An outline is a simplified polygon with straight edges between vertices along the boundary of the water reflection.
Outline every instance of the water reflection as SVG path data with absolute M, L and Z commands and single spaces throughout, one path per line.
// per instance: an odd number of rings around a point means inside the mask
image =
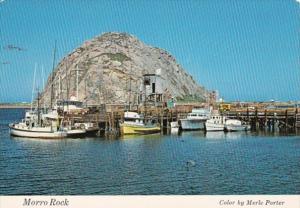
M 162 135 L 159 133 L 155 134 L 145 135 L 123 135 L 119 138 L 126 140 L 131 139 L 141 139 L 154 138 L 152 139 L 156 138 L 159 139 L 164 135 Z
M 247 137 L 249 133 L 245 131 L 239 131 L 237 132 L 226 132 L 225 134 L 225 138 L 228 139 L 239 139 Z
M 206 132 L 205 134 L 205 138 L 210 139 L 224 139 L 226 138 L 226 134 L 224 132 L 220 132 L 216 131 L 217 132 Z
M 191 137 L 204 138 L 205 136 L 205 132 L 203 131 L 181 131 L 179 135 L 183 137 Z

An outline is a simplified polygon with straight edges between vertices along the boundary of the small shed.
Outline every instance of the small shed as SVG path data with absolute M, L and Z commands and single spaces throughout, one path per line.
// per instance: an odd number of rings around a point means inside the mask
M 143 102 L 154 102 L 158 104 L 159 103 L 163 102 L 164 85 L 164 81 L 160 74 L 156 73 L 157 74 L 144 74 L 143 77 L 143 81 L 142 85 L 140 89 L 141 93 L 140 98 L 140 103 Z

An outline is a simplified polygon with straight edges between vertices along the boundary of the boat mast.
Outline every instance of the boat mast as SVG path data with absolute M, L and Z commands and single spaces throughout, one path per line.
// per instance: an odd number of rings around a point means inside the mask
M 33 82 L 32 93 L 31 106 L 31 110 L 32 112 L 33 104 L 33 99 L 34 93 L 35 89 L 34 91 L 35 86 L 35 82 L 36 74 L 37 63 L 35 63 L 34 74 Z
M 67 59 L 65 68 L 66 74 L 66 79 L 67 91 L 66 96 L 67 96 L 66 100 L 69 100 L 70 83 L 71 71 L 68 73 L 68 61 Z M 69 111 L 69 106 L 67 101 L 67 111 Z M 64 108 L 64 103 L 63 105 L 63 110 Z
M 145 96 L 144 101 L 144 124 L 146 121 L 146 114 L 147 108 L 146 110 L 147 104 L 146 102 L 147 98 L 146 87 L 145 80 L 145 76 L 143 81 L 144 89 Z
M 44 68 L 42 64 L 42 90 L 44 91 L 45 90 L 45 86 L 44 73 Z M 45 104 L 45 97 L 43 100 L 43 112 L 45 112 L 45 107 L 46 109 Z
M 38 89 L 37 98 L 37 106 L 38 120 L 38 127 L 40 124 L 40 93 Z
M 56 48 L 56 42 L 55 40 L 55 44 L 53 56 L 53 64 L 51 76 L 51 88 L 50 103 L 50 109 L 52 109 L 53 95 L 53 88 L 54 72 L 55 64 Z
M 61 87 L 61 77 L 59 74 L 59 94 L 58 98 L 60 101 L 61 97 L 62 90 Z
M 78 78 L 79 74 L 78 69 L 78 65 L 77 63 L 76 70 L 76 99 L 78 100 L 79 95 L 78 88 L 78 81 L 79 83 Z
M 130 68 L 129 82 L 129 111 L 131 111 L 131 77 L 132 69 Z
M 129 82 L 129 111 L 131 111 L 131 81 L 132 69 L 132 65 L 130 60 L 128 61 L 130 61 L 129 65 L 130 63 L 130 67 Z M 127 42 L 128 51 L 128 55 L 129 53 L 129 44 Z
M 87 91 L 86 93 L 87 89 L 87 81 L 86 83 L 87 77 L 85 77 L 85 97 L 86 109 L 87 107 Z

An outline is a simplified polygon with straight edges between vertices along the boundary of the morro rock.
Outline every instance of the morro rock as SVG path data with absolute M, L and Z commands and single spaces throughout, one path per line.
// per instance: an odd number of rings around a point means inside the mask
M 76 87 L 78 82 L 78 99 L 90 105 L 96 105 L 106 103 L 119 103 L 117 104 L 129 103 L 129 98 L 133 104 L 136 100 L 142 83 L 144 74 L 154 74 L 159 69 L 165 88 L 165 92 L 176 99 L 182 99 L 186 97 L 193 97 L 199 100 L 205 100 L 208 92 L 194 80 L 176 61 L 174 57 L 165 50 L 150 46 L 145 44 L 133 36 L 125 33 L 115 33 L 109 32 L 89 40 L 62 59 L 53 72 L 53 77 L 49 76 L 45 89 L 42 95 L 41 101 L 49 105 L 51 94 L 51 83 L 53 78 L 53 103 L 57 99 L 69 99 L 72 95 L 76 96 Z

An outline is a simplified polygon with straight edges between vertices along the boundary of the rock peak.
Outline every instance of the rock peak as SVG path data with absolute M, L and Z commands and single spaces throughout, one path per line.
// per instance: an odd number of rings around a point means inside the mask
M 78 80 L 79 100 L 87 102 L 90 106 L 105 103 L 128 103 L 130 98 L 132 103 L 136 101 L 138 96 L 143 79 L 143 74 L 151 74 L 155 73 L 157 69 L 160 69 L 162 78 L 166 87 L 165 91 L 171 96 L 177 98 L 183 98 L 187 96 L 192 96 L 204 100 L 207 92 L 203 87 L 197 84 L 194 80 L 176 61 L 174 57 L 164 50 L 154 47 L 145 44 L 132 35 L 124 32 L 106 32 L 90 40 L 85 41 L 82 45 L 74 50 L 60 61 L 55 70 L 53 78 L 54 100 L 59 99 L 67 99 L 72 95 L 76 94 L 77 73 L 74 72 L 78 71 Z M 49 76 L 42 98 L 48 104 L 50 100 L 51 84 L 51 79 Z

